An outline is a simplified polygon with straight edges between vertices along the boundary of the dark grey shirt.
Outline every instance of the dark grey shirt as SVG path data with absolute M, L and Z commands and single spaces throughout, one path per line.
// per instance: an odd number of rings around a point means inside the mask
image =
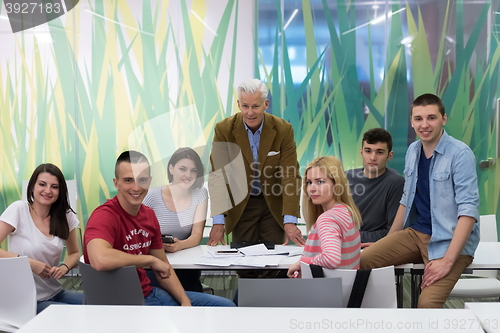
M 399 206 L 399 202 L 403 193 L 404 179 L 395 169 L 387 168 L 386 172 L 378 177 L 371 179 L 367 178 L 363 172 L 363 168 L 359 168 L 346 171 L 354 201 L 360 211 L 362 218 L 362 224 L 360 232 L 361 236 L 361 242 L 374 242 L 386 236 L 391 227 Z

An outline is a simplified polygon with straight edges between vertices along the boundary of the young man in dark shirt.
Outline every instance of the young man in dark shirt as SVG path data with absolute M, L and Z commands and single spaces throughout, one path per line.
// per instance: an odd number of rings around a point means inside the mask
M 394 154 L 392 150 L 392 138 L 389 132 L 381 128 L 373 128 L 364 133 L 360 152 L 363 162 L 363 168 L 354 169 L 346 171 L 352 194 L 354 201 L 361 213 L 363 221 L 360 232 L 361 236 L 362 247 L 366 247 L 380 239 L 386 236 L 391 227 L 396 214 L 403 191 L 404 179 L 396 170 L 387 167 L 387 163 L 391 160 Z

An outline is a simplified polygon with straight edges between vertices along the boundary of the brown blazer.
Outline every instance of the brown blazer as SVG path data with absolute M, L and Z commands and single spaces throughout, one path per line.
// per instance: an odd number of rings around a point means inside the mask
M 240 219 L 248 201 L 255 170 L 258 172 L 261 188 L 268 206 L 276 221 L 283 227 L 283 215 L 290 215 L 299 217 L 299 207 L 301 179 L 297 157 L 293 128 L 288 122 L 264 111 L 264 123 L 261 135 L 257 167 L 253 165 L 253 158 L 247 134 L 240 112 L 221 121 L 216 124 L 211 154 L 212 172 L 209 177 L 209 187 L 212 217 L 219 214 L 225 214 L 225 230 L 228 235 Z

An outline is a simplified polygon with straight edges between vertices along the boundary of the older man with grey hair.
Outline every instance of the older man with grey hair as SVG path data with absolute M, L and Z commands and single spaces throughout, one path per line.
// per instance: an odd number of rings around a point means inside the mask
M 256 78 L 242 83 L 237 87 L 239 113 L 225 119 L 216 124 L 211 154 L 212 170 L 209 180 L 209 189 L 211 200 L 211 210 L 214 216 L 208 245 L 216 245 L 220 242 L 224 243 L 224 234 L 232 233 L 232 242 L 271 242 L 275 244 L 287 244 L 290 240 L 301 247 L 306 242 L 296 224 L 299 216 L 299 206 L 301 179 L 297 157 L 293 128 L 287 121 L 266 112 L 269 106 L 268 89 L 264 83 Z M 240 167 L 236 166 L 238 160 Z

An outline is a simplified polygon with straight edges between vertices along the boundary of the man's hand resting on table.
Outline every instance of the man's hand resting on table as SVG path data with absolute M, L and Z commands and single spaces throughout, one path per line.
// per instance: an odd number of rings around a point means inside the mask
M 298 246 L 302 247 L 304 246 L 306 241 L 305 240 L 302 235 L 302 233 L 295 223 L 284 223 L 284 228 L 286 236 L 286 240 L 284 244 L 282 245 L 288 245 L 289 241 L 293 241 Z
M 212 246 L 216 246 L 220 241 L 223 245 L 227 245 L 225 241 L 224 240 L 224 233 L 225 229 L 223 224 L 216 224 L 212 226 L 209 236 L 209 241 L 208 239 L 207 245 Z

